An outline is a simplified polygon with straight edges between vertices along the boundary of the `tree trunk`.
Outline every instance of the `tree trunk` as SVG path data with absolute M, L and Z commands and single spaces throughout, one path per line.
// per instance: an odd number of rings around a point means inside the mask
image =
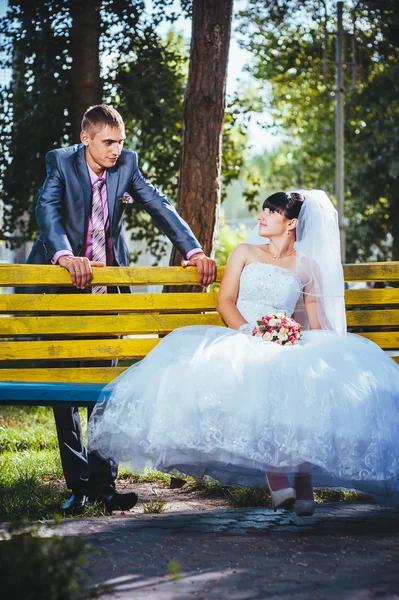
M 212 255 L 215 230 L 217 223 L 220 199 L 221 145 L 224 116 L 228 57 L 233 7 L 233 0 L 194 0 L 189 73 L 184 105 L 182 150 L 177 210 L 188 223 L 207 254 Z M 171 256 L 170 265 L 179 265 L 182 258 L 175 248 Z
M 71 122 L 72 126 L 72 143 L 80 143 L 81 121 L 84 113 L 89 106 L 101 103 L 102 97 L 102 84 L 100 78 L 99 49 L 99 42 L 101 25 L 100 12 L 102 0 L 69 0 L 72 21 L 71 36 L 71 44 L 72 66 L 71 70 L 72 94 Z
M 393 190 L 389 193 L 389 199 L 390 211 L 389 211 L 391 223 L 392 223 L 391 229 L 392 241 L 392 261 L 399 261 L 399 195 L 396 190 L 398 186 L 394 180 L 389 187 Z

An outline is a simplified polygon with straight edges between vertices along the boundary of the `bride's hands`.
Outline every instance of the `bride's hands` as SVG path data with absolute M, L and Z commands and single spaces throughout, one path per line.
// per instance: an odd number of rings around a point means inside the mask
M 250 324 L 249 323 L 245 323 L 239 327 L 238 332 L 242 333 L 243 334 L 251 336 L 252 334 L 252 328 Z

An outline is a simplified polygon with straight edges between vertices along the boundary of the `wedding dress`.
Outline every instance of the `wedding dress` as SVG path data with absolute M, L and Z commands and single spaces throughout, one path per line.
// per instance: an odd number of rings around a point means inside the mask
M 168 335 L 140 362 L 132 366 L 106 387 L 89 424 L 88 437 L 90 449 L 116 461 L 128 461 L 135 473 L 146 467 L 191 475 L 197 479 L 207 476 L 226 484 L 265 487 L 265 470 L 274 467 L 282 469 L 288 474 L 295 472 L 299 463 L 311 463 L 314 486 L 348 487 L 391 499 L 399 492 L 399 367 L 377 345 L 357 335 L 318 330 L 305 331 L 298 346 L 281 346 L 227 328 L 212 326 L 183 327 Z M 251 325 L 264 315 L 277 312 L 293 313 L 303 285 L 298 273 L 268 263 L 252 262 L 245 266 L 241 274 L 237 307 Z

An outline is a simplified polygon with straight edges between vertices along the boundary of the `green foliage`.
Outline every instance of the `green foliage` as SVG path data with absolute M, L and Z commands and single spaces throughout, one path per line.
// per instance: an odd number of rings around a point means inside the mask
M 232 487 L 227 489 L 226 487 L 225 494 L 232 506 L 237 507 L 255 507 L 264 506 L 271 507 L 271 502 L 270 495 L 264 490 L 259 488 L 243 487 Z
M 218 265 L 225 265 L 227 262 L 230 255 L 236 246 L 246 240 L 249 234 L 249 232 L 242 223 L 240 224 L 234 229 L 222 219 L 221 220 L 220 225 L 215 244 L 215 260 Z
M 59 537 L 55 535 L 48 537 L 41 537 L 33 530 L 22 531 L 12 533 L 10 539 L 0 541 L 0 562 L 2 567 L 0 577 L 0 587 L 4 598 L 24 598 L 24 600 L 42 600 L 46 598 L 53 600 L 79 600 L 88 597 L 88 593 L 84 588 L 84 579 L 81 568 L 85 563 L 89 548 L 83 539 L 78 537 Z
M 134 39 L 130 53 L 120 61 L 109 91 L 114 93 L 114 98 L 110 97 L 110 102 L 115 102 L 125 119 L 128 138 L 128 145 L 138 152 L 143 173 L 151 181 L 157 184 L 161 190 L 170 200 L 174 200 L 177 194 L 182 128 L 183 102 L 188 66 L 188 58 L 181 38 L 169 34 L 165 42 L 159 39 L 150 27 L 143 32 L 143 37 L 138 36 Z M 146 240 L 152 254 L 157 262 L 165 253 L 166 240 L 150 217 L 144 212 L 133 207 L 133 211 L 127 211 L 125 221 L 132 240 Z M 130 257 L 134 263 L 139 256 L 138 252 Z
M 142 505 L 143 509 L 143 513 L 150 513 L 159 514 L 165 511 L 166 501 L 160 495 L 159 497 L 156 489 L 152 487 L 152 497 L 150 501 L 145 503 Z
M 323 79 L 323 57 L 325 6 L 329 10 L 328 18 L 329 30 L 335 30 L 336 3 L 286 0 L 280 2 L 249 0 L 247 9 L 241 13 L 242 30 L 246 32 L 245 45 L 254 55 L 251 72 L 269 91 L 272 126 L 279 128 L 285 139 L 279 149 L 268 156 L 271 175 L 267 177 L 266 184 L 274 188 L 315 187 L 324 189 L 333 197 L 335 170 L 335 94 L 327 88 Z M 397 33 L 399 21 L 399 4 L 394 0 L 360 0 L 356 5 L 357 27 L 357 89 L 345 95 L 346 185 L 346 214 L 349 219 L 347 250 L 347 260 L 399 258 L 399 170 L 398 166 L 399 132 L 397 122 L 399 114 L 399 43 Z M 336 86 L 330 65 L 327 71 L 327 82 L 330 87 Z M 329 60 L 334 60 L 333 38 L 328 45 Z M 346 69 L 345 86 L 350 87 L 350 71 Z M 348 14 L 345 18 L 345 27 L 350 30 L 350 19 Z M 393 236 L 392 254 L 387 233 Z M 347 46 L 346 55 L 348 60 L 350 50 Z
M 143 506 L 143 513 L 148 514 L 152 513 L 153 514 L 158 514 L 163 513 L 165 509 L 166 501 L 161 498 L 152 498 L 149 502 L 143 503 L 142 508 Z
M 250 507 L 263 506 L 270 507 L 271 505 L 270 495 L 267 489 L 246 487 L 244 486 L 229 486 L 215 482 L 199 483 L 196 487 L 200 487 L 203 496 L 207 498 L 226 498 L 233 507 Z
M 181 567 L 179 563 L 176 559 L 171 559 L 168 564 L 168 574 L 172 580 L 176 582 L 180 579 L 181 579 Z
M 3 234 L 13 235 L 13 245 L 17 246 L 26 239 L 32 239 L 36 226 L 33 216 L 36 194 L 45 176 L 44 153 L 69 141 L 70 124 L 67 117 L 70 106 L 70 83 L 69 79 L 70 63 L 68 44 L 68 19 L 60 19 L 60 15 L 67 10 L 67 0 L 44 0 L 40 2 L 22 1 L 10 3 L 7 17 L 0 20 L 0 26 L 3 31 L 5 66 L 13 69 L 12 81 L 4 88 L 0 88 L 0 170 L 2 197 L 5 208 L 3 218 Z
M 122 464 L 118 471 L 118 477 L 125 479 L 129 479 L 130 482 L 135 483 L 156 483 L 158 486 L 169 487 L 170 481 L 170 475 L 151 469 L 144 469 L 142 473 L 138 474 L 133 474 L 129 471 L 125 469 Z
M 314 494 L 315 502 L 319 503 L 328 502 L 369 502 L 373 499 L 365 493 L 357 492 L 354 490 L 341 490 L 322 488 L 314 488 Z

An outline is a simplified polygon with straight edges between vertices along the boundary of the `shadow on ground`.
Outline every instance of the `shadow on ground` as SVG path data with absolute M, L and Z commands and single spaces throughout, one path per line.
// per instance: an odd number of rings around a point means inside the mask
M 87 542 L 101 551 L 92 555 L 85 569 L 91 585 L 112 585 L 113 591 L 99 594 L 102 599 L 130 599 L 185 600 L 189 598 L 235 600 L 270 598 L 327 599 L 342 598 L 356 600 L 375 598 L 399 598 L 399 510 L 370 504 L 346 504 L 322 504 L 314 517 L 301 519 L 290 513 L 281 511 L 276 513 L 264 508 L 229 509 L 206 512 L 153 515 L 127 515 L 79 520 L 68 520 L 61 523 L 58 533 L 83 535 Z

